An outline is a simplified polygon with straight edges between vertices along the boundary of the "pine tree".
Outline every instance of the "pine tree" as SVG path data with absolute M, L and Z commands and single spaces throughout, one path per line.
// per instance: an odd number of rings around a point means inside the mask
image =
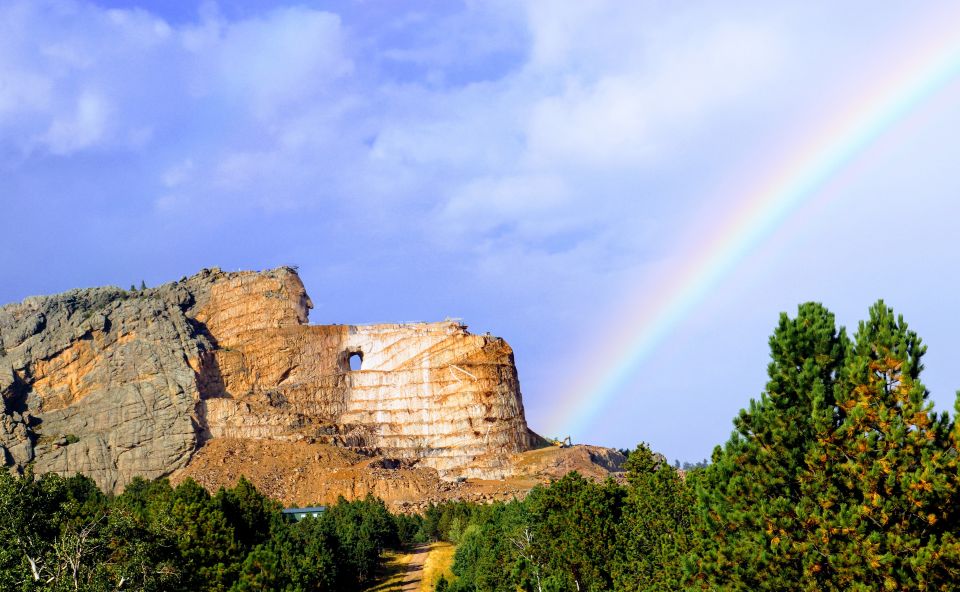
M 640 444 L 628 457 L 624 467 L 627 472 L 627 493 L 623 509 L 623 519 L 619 525 L 618 556 L 613 568 L 615 590 L 648 591 L 680 590 L 682 582 L 682 559 L 689 547 L 689 532 L 694 502 L 691 488 L 678 471 L 658 455 L 654 454 L 646 444 Z
M 795 545 L 802 540 L 804 526 L 798 516 L 803 504 L 802 490 L 808 452 L 815 444 L 815 418 L 832 408 L 834 387 L 843 359 L 847 339 L 844 330 L 837 331 L 833 314 L 817 302 L 800 305 L 795 319 L 783 314 L 770 341 L 771 361 L 768 367 L 769 381 L 759 401 L 754 400 L 734 421 L 736 430 L 724 447 L 715 449 L 712 464 L 704 470 L 697 487 L 699 516 L 696 542 L 687 562 L 688 584 L 694 588 L 734 590 L 794 590 L 803 575 L 803 556 L 796 552 Z
M 558 589 L 591 591 L 610 590 L 613 586 L 611 568 L 619 549 L 618 527 L 622 521 L 625 491 L 611 482 L 600 484 L 591 481 L 572 471 L 547 487 L 534 488 L 523 503 L 529 512 L 531 543 L 531 557 L 544 566 L 544 575 L 550 575 L 558 585 Z M 545 577 L 543 588 L 548 591 L 552 585 L 547 585 Z
M 246 553 L 256 545 L 264 542 L 270 535 L 272 524 L 276 518 L 281 506 L 256 489 L 245 477 L 241 476 L 236 485 L 229 489 L 221 488 L 217 493 L 214 499 L 228 522 L 233 526 L 235 539 L 241 548 L 241 552 Z
M 804 494 L 813 500 L 803 526 L 809 538 L 796 548 L 806 557 L 804 575 L 810 590 L 953 590 L 960 571 L 960 552 L 956 539 L 958 514 L 956 453 L 951 450 L 951 424 L 946 414 L 937 417 L 920 378 L 925 347 L 915 333 L 881 301 L 871 307 L 869 320 L 860 324 L 835 390 L 836 404 L 832 419 L 826 412 L 817 419 L 817 445 L 808 453 L 809 480 Z

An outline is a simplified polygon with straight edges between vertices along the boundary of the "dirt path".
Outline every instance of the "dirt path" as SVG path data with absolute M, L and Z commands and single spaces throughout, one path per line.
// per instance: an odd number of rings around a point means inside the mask
M 402 590 L 404 592 L 420 592 L 423 575 L 423 567 L 430 550 L 430 545 L 419 545 L 410 553 L 411 557 L 406 567 Z
M 416 546 L 407 553 L 397 554 L 389 558 L 386 568 L 386 573 L 383 581 L 375 586 L 370 588 L 365 592 L 420 592 L 422 584 L 424 564 L 432 546 L 425 544 Z

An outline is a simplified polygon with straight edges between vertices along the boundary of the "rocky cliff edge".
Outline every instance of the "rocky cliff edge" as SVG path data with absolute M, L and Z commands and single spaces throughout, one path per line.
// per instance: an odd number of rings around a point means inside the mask
M 35 471 L 90 475 L 104 489 L 118 491 L 135 476 L 154 478 L 184 471 L 204 445 L 215 441 L 297 442 L 344 449 L 367 458 L 395 459 L 451 480 L 461 477 L 501 479 L 515 474 L 513 457 L 544 444 L 526 425 L 512 350 L 504 340 L 488 335 L 473 335 L 459 322 L 365 325 L 308 325 L 312 304 L 295 269 L 285 267 L 269 271 L 227 273 L 215 268 L 156 288 L 128 291 L 112 287 L 76 290 L 53 296 L 35 297 L 0 308 L 0 394 L 3 400 L 0 447 L 3 463 L 20 471 L 32 464 Z

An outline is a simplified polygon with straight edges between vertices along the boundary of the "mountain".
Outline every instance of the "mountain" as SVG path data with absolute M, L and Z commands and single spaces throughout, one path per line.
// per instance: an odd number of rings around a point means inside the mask
M 283 267 L 263 272 L 225 272 L 214 268 L 163 286 L 130 291 L 112 287 L 73 290 L 59 295 L 34 297 L 0 308 L 0 394 L 3 400 L 0 453 L 12 470 L 88 475 L 107 491 L 120 491 L 134 476 L 192 478 L 213 489 L 244 474 L 279 499 L 293 503 L 377 493 L 397 505 L 454 497 L 487 499 L 520 493 L 534 483 L 576 469 L 599 478 L 618 470 L 622 455 L 599 447 L 555 448 L 527 427 L 512 349 L 499 337 L 471 334 L 461 322 L 360 325 L 312 325 L 307 322 L 312 303 L 295 269 Z

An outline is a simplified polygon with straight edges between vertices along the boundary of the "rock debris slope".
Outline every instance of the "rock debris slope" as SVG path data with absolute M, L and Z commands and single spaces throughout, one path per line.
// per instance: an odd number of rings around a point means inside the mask
M 443 478 L 470 477 L 494 479 L 512 476 L 515 455 L 535 448 L 543 441 L 527 428 L 511 348 L 499 337 L 472 334 L 459 322 L 351 326 L 306 324 L 312 304 L 296 271 L 288 267 L 269 271 L 227 273 L 214 269 L 155 288 L 131 292 L 111 287 L 76 290 L 53 296 L 35 297 L 0 308 L 0 394 L 3 400 L 0 451 L 5 464 L 21 471 L 31 463 L 37 472 L 84 473 L 108 490 L 119 490 L 136 475 L 153 478 L 184 470 L 200 449 L 212 441 L 267 440 L 339 447 L 364 457 L 393 458 L 435 471 Z

